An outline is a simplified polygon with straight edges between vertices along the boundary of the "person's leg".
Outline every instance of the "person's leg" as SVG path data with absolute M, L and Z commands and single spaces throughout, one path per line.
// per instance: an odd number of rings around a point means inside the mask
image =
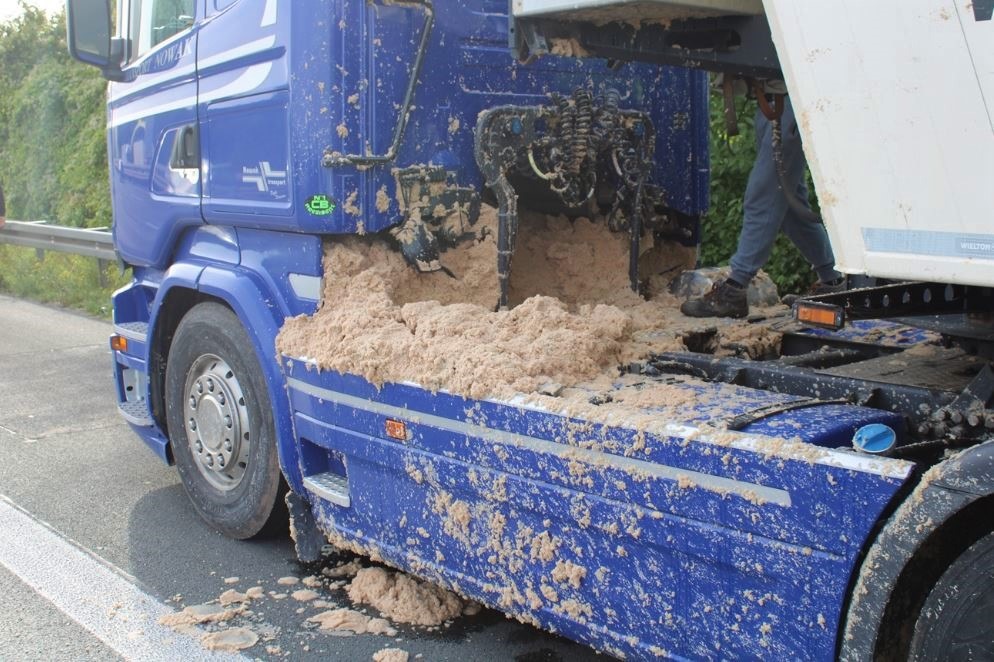
M 770 122 L 757 110 L 755 123 L 757 155 L 748 179 L 743 202 L 743 221 L 736 252 L 731 259 L 731 271 L 729 279 L 718 283 L 704 296 L 688 300 L 681 305 L 681 313 L 693 317 L 744 317 L 749 313 L 746 290 L 751 280 L 768 259 L 780 227 L 785 211 L 785 200 L 780 189 L 772 157 L 771 140 L 772 130 Z
M 754 276 L 767 263 L 787 209 L 786 200 L 781 189 L 774 162 L 771 140 L 772 124 L 757 110 L 755 125 L 757 144 L 757 155 L 747 183 L 743 203 L 743 222 L 735 254 L 731 257 L 731 279 L 742 286 L 747 286 Z M 788 175 L 794 174 L 794 170 L 788 169 Z
M 841 278 L 842 274 L 835 269 L 834 255 L 824 225 L 813 220 L 804 218 L 789 210 L 785 218 L 782 228 L 785 234 L 798 249 L 801 254 L 812 266 L 820 282 L 825 283 L 831 283 Z
M 785 234 L 809 263 L 822 283 L 829 283 L 838 280 L 842 275 L 834 269 L 834 257 L 825 227 L 812 216 L 797 213 L 788 206 L 781 227 Z M 784 168 L 788 182 L 797 182 L 797 187 L 789 194 L 797 196 L 804 206 L 808 208 L 808 191 L 805 179 L 806 163 L 799 133 L 792 107 L 787 101 L 782 119 L 782 144 Z

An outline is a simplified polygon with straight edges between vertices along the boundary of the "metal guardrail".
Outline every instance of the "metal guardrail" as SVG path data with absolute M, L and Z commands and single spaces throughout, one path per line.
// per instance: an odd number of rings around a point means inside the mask
M 0 231 L 0 243 L 5 243 L 34 248 L 41 251 L 51 250 L 71 253 L 114 262 L 117 258 L 114 248 L 111 232 L 106 228 L 80 228 L 52 225 L 44 221 L 24 221 L 8 220 Z

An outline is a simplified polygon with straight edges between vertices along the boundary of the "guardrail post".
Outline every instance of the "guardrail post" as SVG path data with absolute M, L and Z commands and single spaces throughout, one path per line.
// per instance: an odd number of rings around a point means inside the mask
M 97 258 L 98 274 L 98 284 L 103 290 L 110 286 L 107 276 L 107 270 L 110 264 L 110 262 L 106 260 Z

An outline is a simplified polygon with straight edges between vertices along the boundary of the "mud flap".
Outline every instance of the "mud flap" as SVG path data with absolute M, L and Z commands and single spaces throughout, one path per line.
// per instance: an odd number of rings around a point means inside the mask
M 285 498 L 289 513 L 291 538 L 293 539 L 298 560 L 302 563 L 311 563 L 321 559 L 321 551 L 325 541 L 324 537 L 320 532 L 317 527 L 308 502 L 292 491 L 288 491 Z

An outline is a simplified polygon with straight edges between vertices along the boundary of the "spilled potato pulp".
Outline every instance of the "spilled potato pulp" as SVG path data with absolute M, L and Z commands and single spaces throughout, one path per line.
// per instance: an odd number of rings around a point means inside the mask
M 661 352 L 686 350 L 683 337 L 708 336 L 715 353 L 765 354 L 781 337 L 767 325 L 724 319 L 692 319 L 679 313 L 679 300 L 668 293 L 668 281 L 694 266 L 694 251 L 646 239 L 639 259 L 640 279 L 647 284 L 647 298 L 631 291 L 629 280 L 629 239 L 626 233 L 611 233 L 604 222 L 522 215 L 508 285 L 510 309 L 498 311 L 496 210 L 486 208 L 474 228 L 475 236 L 442 253 L 440 262 L 450 272 L 416 273 L 393 246 L 378 237 L 330 238 L 325 247 L 323 298 L 318 312 L 286 321 L 276 343 L 279 353 L 320 369 L 358 375 L 372 383 L 405 382 L 477 399 L 512 400 L 581 419 L 582 424 L 566 419 L 555 439 L 569 445 L 566 468 L 571 485 L 589 486 L 614 455 L 652 459 L 649 437 L 661 421 L 680 421 L 685 413 L 710 407 L 724 412 L 737 397 L 750 398 L 729 385 L 715 385 L 716 394 L 703 403 L 698 392 L 681 383 L 685 376 L 663 379 L 620 373 L 619 367 Z M 512 523 L 493 505 L 509 501 L 507 474 L 488 483 L 478 504 L 466 501 L 440 487 L 433 459 L 426 454 L 404 465 L 410 480 L 425 487 L 425 516 L 438 516 L 439 533 L 418 526 L 406 539 L 408 569 L 439 580 L 423 553 L 443 535 L 489 568 L 483 590 L 506 615 L 542 627 L 535 614 L 543 610 L 582 624 L 603 615 L 584 592 L 587 583 L 606 584 L 610 574 L 552 532 L 596 526 L 590 508 L 578 506 L 559 522 L 542 521 L 543 531 Z M 397 623 L 439 622 L 468 613 L 459 585 L 448 583 L 451 592 L 378 568 L 360 570 L 347 590 L 353 603 L 368 605 Z M 332 545 L 381 560 L 390 555 L 333 531 L 324 531 Z M 588 421 L 635 429 L 636 435 L 622 440 L 590 437 Z M 349 629 L 356 615 L 339 610 L 323 615 L 322 629 Z M 621 518 L 604 529 L 609 535 L 639 538 L 639 523 Z M 736 433 L 711 430 L 709 443 L 729 444 Z M 698 488 L 688 476 L 679 476 L 672 489 L 684 491 Z M 487 479 L 470 467 L 466 478 L 480 490 Z M 524 570 L 527 563 L 544 574 L 536 581 Z M 467 420 L 477 422 L 480 407 L 466 409 Z M 640 468 L 624 469 L 635 480 L 645 480 Z M 620 542 L 613 549 L 619 559 L 630 553 Z M 497 444 L 493 453 L 504 461 L 510 456 Z M 434 563 L 445 563 L 444 553 L 436 546 Z M 397 526 L 405 528 L 408 515 L 405 511 Z
M 617 377 L 617 367 L 657 352 L 684 350 L 683 335 L 703 327 L 718 326 L 718 334 L 750 335 L 756 342 L 775 343 L 779 337 L 762 326 L 724 320 L 695 320 L 680 315 L 677 300 L 664 289 L 668 279 L 693 266 L 693 252 L 678 246 L 654 246 L 646 240 L 639 267 L 649 286 L 649 300 L 631 291 L 628 276 L 629 246 L 627 233 L 611 233 L 604 223 L 523 214 L 511 267 L 510 310 L 494 311 L 498 293 L 496 266 L 496 210 L 486 207 L 474 228 L 476 236 L 443 253 L 440 261 L 450 272 L 419 273 L 407 265 L 400 254 L 383 239 L 351 237 L 329 240 L 325 248 L 323 301 L 316 314 L 288 319 L 276 341 L 280 354 L 303 358 L 321 369 L 356 374 L 373 383 L 414 382 L 431 391 L 442 390 L 475 398 L 501 398 L 540 393 L 549 383 L 567 387 Z

